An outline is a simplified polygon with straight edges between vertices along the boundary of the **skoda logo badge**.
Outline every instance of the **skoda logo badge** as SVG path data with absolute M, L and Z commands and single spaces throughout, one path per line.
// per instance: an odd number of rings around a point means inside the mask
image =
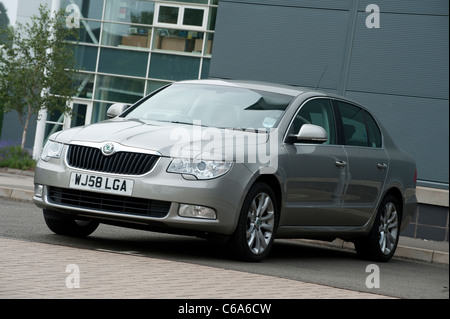
M 104 144 L 101 150 L 102 150 L 102 153 L 106 156 L 112 155 L 115 151 L 115 148 L 113 143 L 109 142 L 105 144 Z

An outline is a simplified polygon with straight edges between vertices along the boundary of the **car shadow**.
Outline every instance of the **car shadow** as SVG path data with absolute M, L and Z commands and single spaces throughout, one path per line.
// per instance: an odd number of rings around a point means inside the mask
M 57 235 L 51 233 L 45 236 L 45 241 L 49 243 L 88 249 L 112 252 L 181 261 L 215 263 L 213 262 L 227 263 L 242 262 L 233 258 L 225 244 L 194 237 L 134 230 L 123 230 L 118 228 L 95 232 L 87 238 L 76 238 Z M 355 252 L 327 245 L 314 244 L 297 240 L 277 239 L 270 253 L 261 263 L 267 263 L 310 261 L 316 260 L 321 261 L 329 261 L 333 259 L 357 259 Z

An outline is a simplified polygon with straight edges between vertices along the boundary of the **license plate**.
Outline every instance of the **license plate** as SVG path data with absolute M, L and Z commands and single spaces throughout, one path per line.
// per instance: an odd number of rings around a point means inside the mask
M 131 195 L 133 190 L 134 180 L 124 179 L 113 177 L 108 177 L 79 173 L 72 173 L 70 178 L 70 182 L 69 187 L 71 188 L 85 190 L 93 190 L 101 192 L 116 194 L 127 195 Z

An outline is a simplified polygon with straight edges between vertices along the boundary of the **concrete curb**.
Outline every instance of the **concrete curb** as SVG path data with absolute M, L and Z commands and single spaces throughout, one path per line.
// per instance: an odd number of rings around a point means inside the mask
M 449 253 L 440 251 L 402 245 L 398 245 L 395 253 L 394 257 L 398 258 L 421 261 L 430 263 L 449 264 Z M 316 240 L 298 239 L 297 241 L 309 244 L 340 249 L 349 250 L 354 251 L 354 247 L 353 243 L 344 241 L 340 239 L 335 240 L 331 242 L 327 242 Z
M 8 198 L 14 200 L 26 202 L 32 202 L 33 196 L 34 196 L 34 192 L 29 190 L 17 188 L 14 188 L 0 187 L 0 198 Z
M 406 259 L 421 261 L 430 263 L 449 264 L 449 253 L 440 251 L 408 246 L 399 245 L 394 256 L 395 257 Z M 0 186 L 0 198 L 7 198 L 13 200 L 25 202 L 32 202 L 34 192 L 26 189 L 5 187 Z M 341 249 L 354 250 L 353 244 L 339 239 L 332 242 L 327 242 L 312 240 L 298 239 L 297 241 L 310 244 L 324 246 Z

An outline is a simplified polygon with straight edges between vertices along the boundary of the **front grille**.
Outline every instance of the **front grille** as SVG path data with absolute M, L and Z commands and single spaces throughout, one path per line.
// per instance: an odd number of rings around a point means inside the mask
M 161 218 L 165 217 L 169 211 L 171 203 L 170 202 L 123 196 L 114 195 L 69 189 L 53 187 L 49 187 L 49 201 L 52 203 L 74 208 L 80 208 L 96 210 L 100 211 L 150 217 Z
M 125 152 L 118 152 L 112 155 L 108 156 L 103 155 L 100 149 L 91 147 L 76 145 L 69 145 L 67 156 L 68 164 L 72 167 L 92 171 L 107 173 L 127 175 L 142 175 L 152 170 L 159 157 L 155 155 L 141 153 Z

